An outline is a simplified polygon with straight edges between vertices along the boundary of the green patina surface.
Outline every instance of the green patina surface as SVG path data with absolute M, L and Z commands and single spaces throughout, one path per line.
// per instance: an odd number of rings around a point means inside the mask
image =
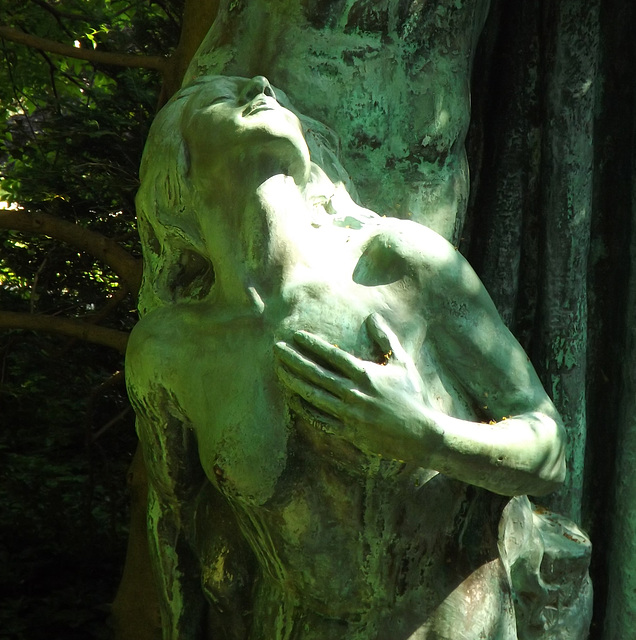
M 339 133 L 346 168 L 354 174 L 362 201 L 385 214 L 421 221 L 448 238 L 457 239 L 465 213 L 468 193 L 468 171 L 463 143 L 469 124 L 470 101 L 468 92 L 473 54 L 489 5 L 488 0 L 461 2 L 446 0 L 434 4 L 357 0 L 337 3 L 283 2 L 275 10 L 265 12 L 255 3 L 246 3 L 230 15 L 221 5 L 221 15 L 203 43 L 186 77 L 186 84 L 191 78 L 211 73 L 246 76 L 265 74 L 274 84 L 284 87 L 299 110 L 327 124 Z
M 566 570 L 547 591 L 538 567 L 525 571 L 527 553 L 547 553 L 549 536 L 540 526 L 525 527 L 529 542 L 501 555 L 498 531 L 503 512 L 513 539 L 519 536 L 516 520 L 532 520 L 530 503 L 519 503 L 514 517 L 505 516 L 509 495 L 546 493 L 560 484 L 564 471 L 564 439 L 560 419 L 521 348 L 503 324 L 478 277 L 453 246 L 425 226 L 378 215 L 355 204 L 345 189 L 346 173 L 336 158 L 328 128 L 282 107 L 266 78 L 203 76 L 173 99 L 155 120 L 145 152 L 137 201 L 145 264 L 140 306 L 145 314 L 131 336 L 127 358 L 127 380 L 149 469 L 151 489 L 151 536 L 161 587 L 165 638 L 224 637 L 245 640 L 365 640 L 462 637 L 514 640 L 516 624 L 507 571 L 515 565 L 521 591 L 550 609 L 556 596 L 562 603 L 559 619 L 580 638 L 573 617 L 585 624 L 589 592 L 585 562 L 571 548 L 554 552 Z M 525 614 L 519 596 L 516 616 L 537 616 L 543 609 Z

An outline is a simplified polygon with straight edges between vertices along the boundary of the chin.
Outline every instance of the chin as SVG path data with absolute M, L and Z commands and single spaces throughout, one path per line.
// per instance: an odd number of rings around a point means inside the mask
M 301 125 L 298 119 L 293 113 L 282 107 L 260 110 L 243 118 L 242 123 L 245 129 L 265 132 L 273 138 L 287 139 L 300 145 L 306 145 Z
M 260 155 L 268 157 L 273 164 L 278 166 L 280 171 L 294 178 L 295 182 L 299 184 L 305 184 L 309 177 L 311 165 L 308 147 L 298 121 L 293 114 L 290 114 L 295 120 L 288 119 L 284 122 L 270 120 L 255 128 L 250 127 L 254 133 L 262 134 L 254 136 L 249 146 Z
M 271 140 L 260 148 L 258 153 L 259 161 L 264 172 L 271 175 L 282 174 L 292 177 L 298 185 L 305 185 L 309 178 L 311 165 L 308 148 L 303 138 L 293 139 L 278 137 Z

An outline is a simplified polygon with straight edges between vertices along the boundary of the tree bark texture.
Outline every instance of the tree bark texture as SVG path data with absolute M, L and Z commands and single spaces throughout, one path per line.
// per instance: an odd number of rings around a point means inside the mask
M 562 490 L 550 498 L 549 506 L 581 522 L 589 531 L 594 545 L 592 572 L 595 589 L 595 614 L 590 638 L 613 640 L 633 635 L 636 612 L 633 595 L 636 588 L 636 476 L 634 311 L 634 152 L 635 111 L 634 78 L 636 51 L 631 33 L 636 17 L 634 5 L 617 0 L 595 1 L 569 0 L 541 3 L 510 3 L 494 1 L 477 55 L 473 80 L 473 115 L 468 145 L 472 175 L 470 204 L 462 247 L 481 276 L 507 323 L 527 350 L 565 421 L 569 437 L 568 478 Z
M 391 0 L 355 0 L 330 2 L 323 0 L 283 0 L 274 4 L 257 0 L 220 0 L 218 16 L 186 74 L 185 81 L 210 73 L 250 77 L 264 74 L 274 86 L 285 91 L 297 109 L 334 129 L 340 137 L 345 168 L 351 172 L 363 203 L 380 213 L 423 222 L 448 238 L 457 238 L 465 215 L 468 192 L 468 172 L 464 143 L 469 121 L 469 91 L 473 54 L 488 10 L 489 0 L 410 2 Z

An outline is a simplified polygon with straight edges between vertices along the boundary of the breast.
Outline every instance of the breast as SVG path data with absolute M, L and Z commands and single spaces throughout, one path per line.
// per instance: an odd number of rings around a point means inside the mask
M 273 339 L 260 324 L 259 319 L 236 319 L 226 324 L 215 323 L 191 338 L 190 356 L 184 369 L 184 383 L 180 385 L 178 396 L 196 432 L 201 463 L 210 480 L 228 497 L 253 505 L 261 505 L 273 496 L 278 479 L 286 466 L 289 417 L 281 391 L 275 377 L 272 345 Z
M 293 343 L 293 334 L 299 330 L 313 332 L 362 358 L 371 359 L 379 355 L 364 326 L 365 318 L 374 311 L 390 311 L 391 307 L 385 294 L 377 289 L 361 287 L 351 281 L 325 282 L 315 280 L 290 289 L 287 298 L 274 309 L 265 311 L 260 317 L 234 318 L 225 322 L 191 322 L 188 356 L 177 395 L 196 432 L 201 463 L 210 480 L 229 498 L 238 503 L 255 506 L 263 505 L 282 489 L 277 485 L 287 465 L 290 434 L 297 429 L 297 418 L 290 407 L 290 402 L 276 375 L 273 346 L 279 339 Z M 320 455 L 319 446 L 312 455 Z
M 423 382 L 423 402 L 431 408 L 459 418 L 472 419 L 475 415 L 469 403 L 438 356 L 433 335 L 429 335 L 426 305 L 422 302 L 423 294 L 412 247 L 406 242 L 403 228 L 392 228 L 372 236 L 362 248 L 358 259 L 351 264 L 350 272 L 335 280 L 314 280 L 294 288 L 289 296 L 289 313 L 282 323 L 280 333 L 284 339 L 290 339 L 295 331 L 300 329 L 314 333 L 333 344 L 363 360 L 381 362 L 383 351 L 372 339 L 366 326 L 366 321 L 372 313 L 380 314 L 395 333 L 405 351 L 412 356 Z

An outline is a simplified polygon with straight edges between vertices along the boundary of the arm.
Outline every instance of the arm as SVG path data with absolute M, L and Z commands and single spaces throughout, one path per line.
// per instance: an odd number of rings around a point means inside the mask
M 503 323 L 491 299 L 480 280 L 465 259 L 444 241 L 438 247 L 430 274 L 433 279 L 428 288 L 431 292 L 428 302 L 431 312 L 431 333 L 440 359 L 474 403 L 476 411 L 484 415 L 489 424 L 472 423 L 441 415 L 437 422 L 443 432 L 441 449 L 445 453 L 435 468 L 449 475 L 503 494 L 514 495 L 526 493 L 538 495 L 555 490 L 563 481 L 565 473 L 565 432 L 559 415 L 543 388 L 529 359 L 517 341 Z
M 219 638 L 238 640 L 246 637 L 252 607 L 251 592 L 254 577 L 252 556 L 239 531 L 233 512 L 223 497 L 207 478 L 201 465 L 195 433 L 181 415 L 176 400 L 164 379 L 176 379 L 179 373 L 170 346 L 170 336 L 158 331 L 148 315 L 134 329 L 128 344 L 126 359 L 126 378 L 129 395 L 137 416 L 137 427 L 148 474 L 148 527 L 149 543 L 160 604 L 164 640 L 193 640 L 210 633 Z
M 203 473 L 199 462 L 195 437 L 183 421 L 175 417 L 168 394 L 158 378 L 166 374 L 168 368 L 162 357 L 161 344 L 145 327 L 149 324 L 143 319 L 132 332 L 126 355 L 126 381 L 130 400 L 137 417 L 137 430 L 144 456 L 148 477 L 148 531 L 150 551 L 159 599 L 164 640 L 193 640 L 200 636 L 204 613 L 204 602 L 200 584 L 200 569 L 191 545 L 191 524 L 194 501 L 203 479 Z
M 185 462 L 190 457 L 183 446 L 174 447 L 176 441 L 183 439 L 183 425 L 173 418 L 149 414 L 139 410 L 139 405 L 131 394 L 131 398 L 137 410 L 137 429 L 143 449 L 148 473 L 148 528 L 149 544 L 160 605 L 163 636 L 164 640 L 193 640 L 200 637 L 204 616 L 204 601 L 198 562 L 190 543 L 192 533 L 189 529 L 195 491 L 195 484 L 188 481 Z
M 233 513 L 222 496 L 203 475 L 193 434 L 180 421 L 163 412 L 155 412 L 152 418 L 133 400 L 137 413 L 137 428 L 144 451 L 149 480 L 148 501 L 148 536 L 160 604 L 163 635 L 164 640 L 193 640 L 203 637 L 204 630 L 226 640 L 241 640 L 246 637 L 251 619 L 251 590 L 255 575 L 251 551 L 240 534 Z
M 438 244 L 419 273 L 431 339 L 445 368 L 472 401 L 477 415 L 484 415 L 491 424 L 458 419 L 426 406 L 423 400 L 422 381 L 413 362 L 393 332 L 379 316 L 371 316 L 367 324 L 369 332 L 384 354 L 391 354 L 384 365 L 360 360 L 315 336 L 302 332 L 296 334 L 293 344 L 279 343 L 276 348 L 282 366 L 279 373 L 284 384 L 314 407 L 338 419 L 332 431 L 368 452 L 406 461 L 439 471 L 457 479 L 503 494 L 544 493 L 554 490 L 564 478 L 564 435 L 559 416 L 544 391 L 526 355 L 501 321 L 481 282 L 460 255 L 451 248 Z

